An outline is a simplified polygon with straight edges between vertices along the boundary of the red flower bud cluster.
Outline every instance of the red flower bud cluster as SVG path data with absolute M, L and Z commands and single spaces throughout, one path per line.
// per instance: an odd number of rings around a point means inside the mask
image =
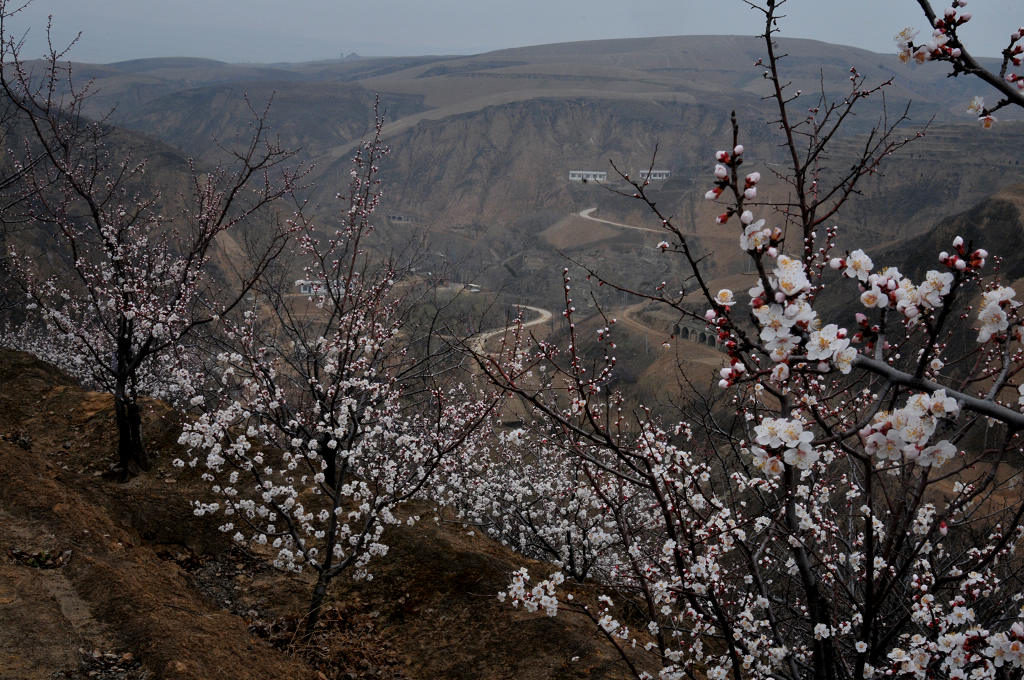
M 939 261 L 951 269 L 958 271 L 964 271 L 971 272 L 976 271 L 984 267 L 988 253 L 985 249 L 971 249 L 969 245 L 965 243 L 962 237 L 958 236 L 953 241 L 955 252 L 951 254 L 944 251 L 939 254 Z
M 716 152 L 715 157 L 719 164 L 715 168 L 715 181 L 713 186 L 705 195 L 706 200 L 716 200 L 731 183 L 731 176 L 742 163 L 743 145 L 736 145 L 732 151 L 720 150 Z M 731 209 L 718 217 L 716 221 L 723 224 L 734 213 Z
M 858 344 L 865 343 L 868 351 L 873 350 L 879 334 L 882 328 L 877 324 L 872 324 L 867 316 L 861 312 L 857 312 L 854 316 L 859 328 L 851 337 L 851 341 Z

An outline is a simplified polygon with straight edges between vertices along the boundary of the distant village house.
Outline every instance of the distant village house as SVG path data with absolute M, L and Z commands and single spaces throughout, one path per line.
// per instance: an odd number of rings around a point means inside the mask
M 595 181 L 602 182 L 606 181 L 608 173 L 603 171 L 579 170 L 569 170 L 569 181 L 582 182 Z M 671 178 L 671 171 L 667 169 L 645 169 L 634 173 L 638 178 L 653 181 L 663 181 Z
M 577 170 L 570 170 L 569 175 L 569 180 L 572 181 L 582 182 L 593 181 L 606 181 L 607 177 L 607 172 L 599 171 Z
M 642 179 L 648 179 L 653 181 L 658 180 L 667 180 L 671 175 L 671 171 L 664 169 L 652 169 L 648 170 L 643 170 L 636 174 Z
M 298 289 L 300 294 L 305 295 L 320 295 L 328 292 L 325 287 L 323 281 L 300 279 L 295 281 L 295 285 Z M 340 279 L 335 282 L 334 288 L 339 293 L 343 292 L 345 288 L 344 282 Z
M 319 287 L 316 282 L 309 280 L 297 280 L 295 283 L 299 290 L 300 294 L 307 295 L 312 295 Z

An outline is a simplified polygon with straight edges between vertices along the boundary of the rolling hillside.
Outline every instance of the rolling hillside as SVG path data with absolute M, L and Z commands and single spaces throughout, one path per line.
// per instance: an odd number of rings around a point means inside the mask
M 733 36 L 690 36 L 542 45 L 460 57 L 403 57 L 270 65 L 234 64 L 195 59 L 154 59 L 77 67 L 79 76 L 95 78 L 94 112 L 114 108 L 110 120 L 212 163 L 224 156 L 212 139 L 227 147 L 244 135 L 253 113 L 270 100 L 273 133 L 315 167 L 309 184 L 310 214 L 327 228 L 337 207 L 333 197 L 347 180 L 349 156 L 370 127 L 375 93 L 379 93 L 393 156 L 384 166 L 386 189 L 382 212 L 432 232 L 434 266 L 469 272 L 481 283 L 536 300 L 546 298 L 546 271 L 560 269 L 564 254 L 609 266 L 607 248 L 641 258 L 652 282 L 670 271 L 651 258 L 651 238 L 637 231 L 555 247 L 537 235 L 571 214 L 595 206 L 602 216 L 639 224 L 648 217 L 636 206 L 597 188 L 567 181 L 569 169 L 609 170 L 609 158 L 629 172 L 647 167 L 657 146 L 656 167 L 670 169 L 673 177 L 657 189 L 660 199 L 710 253 L 721 274 L 736 271 L 730 238 L 710 221 L 716 209 L 701 200 L 713 151 L 728 142 L 728 112 L 736 109 L 752 166 L 767 171 L 781 159 L 762 97 L 767 90 L 756 62 L 764 51 L 758 39 Z M 807 40 L 783 40 L 785 70 L 811 107 L 823 83 L 829 97 L 842 97 L 848 88 L 849 68 L 855 65 L 871 84 L 893 78 L 883 103 L 892 117 L 912 103 L 903 134 L 912 136 L 931 121 L 929 133 L 894 158 L 840 217 L 846 234 L 892 243 L 922 232 L 932 222 L 1024 177 L 1014 149 L 1020 148 L 1024 129 L 1008 121 L 984 132 L 961 112 L 977 86 L 947 77 L 940 67 L 904 67 L 894 57 Z M 882 98 L 874 97 L 853 118 L 848 132 L 864 134 L 883 116 Z M 859 136 L 835 144 L 832 170 L 842 170 L 858 150 Z M 609 270 L 617 275 L 637 268 L 612 261 Z M 781 197 L 768 180 L 764 193 Z M 631 278 L 631 285 L 645 285 L 644 278 Z

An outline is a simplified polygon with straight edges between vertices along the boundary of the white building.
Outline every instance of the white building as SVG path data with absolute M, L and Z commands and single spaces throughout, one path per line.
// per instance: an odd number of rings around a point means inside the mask
M 305 295 L 320 295 L 328 292 L 323 282 L 312 280 L 300 279 L 295 281 L 295 285 L 298 289 L 300 294 Z M 343 280 L 339 279 L 335 283 L 334 289 L 340 294 L 344 292 L 345 288 Z
M 667 180 L 671 175 L 671 171 L 666 169 L 646 169 L 636 173 L 641 179 L 658 180 Z
M 299 290 L 300 294 L 307 295 L 313 295 L 320 287 L 318 283 L 310 280 L 299 279 L 294 283 Z
M 577 170 L 570 170 L 569 175 L 569 180 L 581 182 L 588 181 L 596 181 L 601 182 L 607 180 L 607 172 L 599 171 Z

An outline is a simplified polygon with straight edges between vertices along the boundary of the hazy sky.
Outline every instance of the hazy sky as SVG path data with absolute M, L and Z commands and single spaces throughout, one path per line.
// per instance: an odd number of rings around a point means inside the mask
M 198 56 L 238 62 L 300 61 L 337 58 L 341 53 L 354 51 L 365 56 L 426 54 L 468 54 L 515 46 L 594 39 L 695 34 L 757 34 L 757 15 L 738 0 L 361 0 L 43 0 L 36 0 L 12 22 L 19 32 L 30 28 L 24 56 L 33 57 L 41 54 L 47 15 L 53 14 L 55 38 L 65 42 L 80 30 L 83 36 L 72 57 L 79 61 L 108 62 L 150 56 Z M 925 36 L 928 32 L 915 0 L 790 0 L 784 8 L 783 35 L 859 46 L 879 52 L 893 52 L 892 36 L 904 26 L 913 25 Z M 975 16 L 962 33 L 980 55 L 995 56 L 1006 44 L 1010 30 L 1024 23 L 1024 3 L 1020 0 L 971 0 L 968 8 Z M 947 1 L 933 0 L 933 5 L 945 7 Z

